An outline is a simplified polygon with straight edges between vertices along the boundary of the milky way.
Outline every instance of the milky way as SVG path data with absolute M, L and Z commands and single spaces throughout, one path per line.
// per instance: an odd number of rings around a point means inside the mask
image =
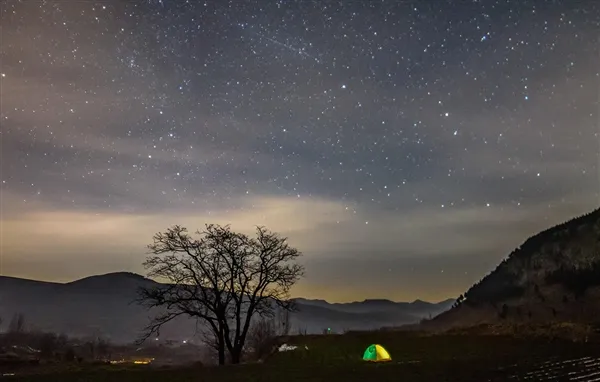
M 7 1 L 1 4 L 2 274 L 51 280 L 69 280 L 91 274 L 122 270 L 141 272 L 146 246 L 154 233 L 176 223 L 195 229 L 215 221 L 246 232 L 259 223 L 285 235 L 304 253 L 307 275 L 295 293 L 341 301 L 371 297 L 400 299 L 453 297 L 475 282 L 531 234 L 598 206 L 599 99 L 600 77 L 600 3 L 591 1 L 289 1 Z

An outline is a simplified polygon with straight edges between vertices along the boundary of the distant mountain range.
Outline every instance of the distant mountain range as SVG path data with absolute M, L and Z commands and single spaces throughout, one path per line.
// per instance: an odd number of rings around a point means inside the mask
M 0 317 L 3 321 L 0 328 L 5 330 L 14 314 L 23 313 L 29 328 L 66 334 L 79 337 L 100 336 L 108 338 L 115 342 L 123 343 L 135 340 L 154 312 L 131 302 L 136 298 L 138 287 L 157 285 L 156 282 L 136 274 L 123 272 L 89 277 L 68 283 L 55 283 L 0 276 Z M 290 319 L 292 332 L 320 333 L 328 327 L 334 332 L 341 332 L 347 330 L 367 330 L 413 323 L 423 318 L 434 316 L 450 308 L 455 300 L 448 300 L 438 303 L 430 303 L 418 300 L 411 303 L 399 303 L 386 300 L 368 300 L 350 303 L 329 303 L 323 300 L 312 300 L 300 298 L 296 299 L 297 312 L 292 313 Z M 186 318 L 181 318 L 166 325 L 161 331 L 161 337 L 177 340 L 192 338 L 196 331 L 196 322 Z
M 370 300 L 348 303 L 330 303 L 324 300 L 296 299 L 297 311 L 291 314 L 290 325 L 292 332 L 320 333 L 328 327 L 335 333 L 350 330 L 370 330 L 385 327 L 418 327 L 424 329 L 442 329 L 508 322 L 548 323 L 552 321 L 598 323 L 600 315 L 600 209 L 544 231 L 530 238 L 514 251 L 492 272 L 457 299 L 433 303 L 417 300 L 413 302 L 395 302 L 387 300 Z M 132 302 L 139 287 L 159 285 L 155 282 L 137 274 L 121 272 L 89 277 L 69 283 L 55 283 L 0 276 L 0 316 L 3 320 L 0 328 L 5 330 L 13 314 L 24 313 L 28 327 L 79 337 L 102 336 L 119 343 L 132 342 L 154 313 Z M 161 331 L 161 338 L 179 340 L 192 338 L 196 332 L 196 322 L 186 318 L 181 318 L 166 325 Z M 421 325 L 414 324 L 431 317 Z
M 524 322 L 547 323 L 553 321 L 587 323 L 600 323 L 600 208 L 590 213 L 556 226 L 531 237 L 509 255 L 494 271 L 470 288 L 464 295 L 459 297 L 455 306 L 422 326 L 441 329 L 508 322 Z

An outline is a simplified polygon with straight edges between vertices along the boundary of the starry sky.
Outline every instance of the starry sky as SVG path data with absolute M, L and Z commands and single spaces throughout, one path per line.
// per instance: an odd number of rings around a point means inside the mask
M 28 1 L 6 0 L 1 3 L 1 274 L 55 281 L 68 281 L 94 274 L 121 271 L 143 272 L 142 261 L 153 234 L 177 223 L 194 230 L 208 223 L 230 224 L 236 230 L 250 233 L 256 224 L 285 235 L 305 255 L 306 275 L 293 294 L 339 302 L 373 298 L 441 300 L 461 294 L 532 234 L 599 206 L 600 3 L 590 0 L 274 1 L 186 1 L 180 0 Z

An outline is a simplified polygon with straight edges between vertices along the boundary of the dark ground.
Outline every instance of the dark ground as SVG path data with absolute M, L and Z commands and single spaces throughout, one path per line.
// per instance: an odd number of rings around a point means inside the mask
M 539 381 L 573 381 L 586 382 L 600 380 L 600 343 L 593 341 L 582 343 L 556 339 L 540 338 L 516 338 L 512 336 L 469 335 L 465 334 L 425 336 L 414 333 L 398 332 L 373 332 L 323 336 L 300 336 L 291 338 L 288 343 L 300 345 L 298 350 L 275 354 L 260 364 L 253 364 L 219 367 L 162 368 L 148 366 L 129 367 L 109 366 L 67 371 L 55 370 L 51 373 L 12 376 L 0 378 L 13 381 L 110 382 L 126 381 L 131 382 L 152 381 L 177 382 L 190 381 L 201 382 L 260 381 L 287 382 L 336 380 L 340 382 L 362 381 L 450 381 L 473 382 L 522 380 Z M 361 360 L 363 351 L 372 343 L 379 343 L 389 351 L 394 360 L 384 364 L 369 364 Z

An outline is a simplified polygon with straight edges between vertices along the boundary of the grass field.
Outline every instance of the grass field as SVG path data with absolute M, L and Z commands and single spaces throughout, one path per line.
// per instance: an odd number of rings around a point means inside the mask
M 324 336 L 304 336 L 292 337 L 288 343 L 298 345 L 297 350 L 275 354 L 260 364 L 252 364 L 218 367 L 172 368 L 156 368 L 143 366 L 130 369 L 102 367 L 94 369 L 23 376 L 16 375 L 6 378 L 14 381 L 109 382 L 131 381 L 168 382 L 200 381 L 213 382 L 248 381 L 298 382 L 303 381 L 332 381 L 346 382 L 372 380 L 377 381 L 455 381 L 474 382 L 520 380 L 554 380 L 600 381 L 600 343 L 574 343 L 569 341 L 498 336 L 470 335 L 446 335 L 424 336 L 413 333 L 395 332 L 371 332 Z M 393 361 L 383 364 L 364 363 L 361 358 L 364 351 L 372 343 L 380 343 L 390 352 Z

